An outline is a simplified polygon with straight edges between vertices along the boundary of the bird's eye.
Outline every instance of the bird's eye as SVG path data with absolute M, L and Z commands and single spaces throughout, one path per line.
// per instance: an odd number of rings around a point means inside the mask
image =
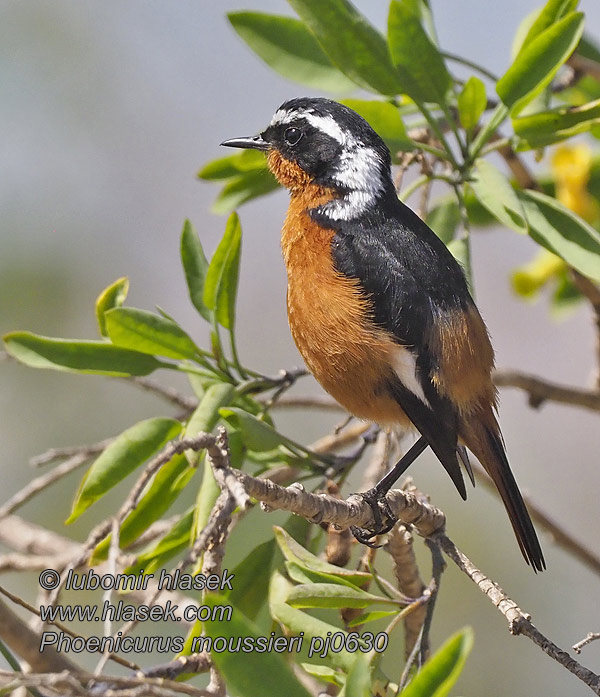
M 292 146 L 298 143 L 302 137 L 302 132 L 299 128 L 291 127 L 285 130 L 284 134 L 284 138 L 287 144 Z

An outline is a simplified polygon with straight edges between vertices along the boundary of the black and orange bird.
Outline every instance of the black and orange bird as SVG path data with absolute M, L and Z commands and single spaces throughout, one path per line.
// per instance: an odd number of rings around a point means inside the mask
M 544 557 L 527 509 L 508 463 L 496 415 L 497 397 L 491 374 L 495 358 L 487 330 L 469 292 L 463 270 L 436 234 L 411 210 L 399 200 L 392 180 L 390 152 L 384 142 L 364 119 L 344 105 L 323 98 L 298 98 L 285 102 L 274 115 L 269 126 L 257 136 L 229 139 L 221 145 L 265 151 L 270 171 L 292 195 L 280 238 L 288 277 L 287 305 L 289 322 L 295 342 L 313 376 L 351 415 L 383 425 L 416 429 L 421 436 L 397 464 L 366 496 L 374 511 L 376 530 L 357 534 L 361 542 L 391 526 L 382 526 L 377 503 L 385 504 L 385 494 L 408 467 L 429 445 L 448 473 L 464 500 L 467 496 L 459 460 L 473 479 L 465 447 L 477 457 L 499 490 L 525 560 L 538 572 L 545 568 Z

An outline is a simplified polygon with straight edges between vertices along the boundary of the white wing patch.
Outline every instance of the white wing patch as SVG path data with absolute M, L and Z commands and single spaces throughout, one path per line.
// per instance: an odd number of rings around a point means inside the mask
M 398 346 L 393 349 L 391 356 L 392 362 L 392 366 L 402 384 L 406 388 L 421 400 L 426 405 L 431 408 L 429 401 L 425 395 L 421 384 L 418 378 L 417 373 L 416 359 L 414 355 L 408 348 L 402 346 Z

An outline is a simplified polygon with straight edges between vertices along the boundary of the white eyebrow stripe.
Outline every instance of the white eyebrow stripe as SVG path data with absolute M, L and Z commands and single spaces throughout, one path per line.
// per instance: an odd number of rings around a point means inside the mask
M 326 134 L 341 144 L 349 144 L 349 138 L 340 127 L 332 116 L 329 115 L 323 116 L 315 114 L 313 110 L 296 110 L 290 111 L 282 110 L 278 110 L 272 118 L 271 125 L 282 125 L 291 122 L 297 118 L 303 118 L 310 124 L 318 130 Z

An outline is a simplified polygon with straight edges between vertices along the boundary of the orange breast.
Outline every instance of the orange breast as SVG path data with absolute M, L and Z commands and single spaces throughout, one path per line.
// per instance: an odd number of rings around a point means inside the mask
M 371 312 L 371 301 L 361 293 L 358 281 L 344 276 L 335 270 L 331 254 L 332 231 L 323 229 L 314 223 L 306 209 L 331 199 L 332 193 L 310 184 L 293 193 L 282 233 L 282 248 L 288 275 L 288 317 L 293 338 L 309 369 L 324 388 L 343 406 L 355 416 L 383 424 L 400 423 L 409 426 L 409 421 L 386 387 L 387 377 L 392 374 L 390 354 L 397 346 L 389 336 L 369 323 Z

